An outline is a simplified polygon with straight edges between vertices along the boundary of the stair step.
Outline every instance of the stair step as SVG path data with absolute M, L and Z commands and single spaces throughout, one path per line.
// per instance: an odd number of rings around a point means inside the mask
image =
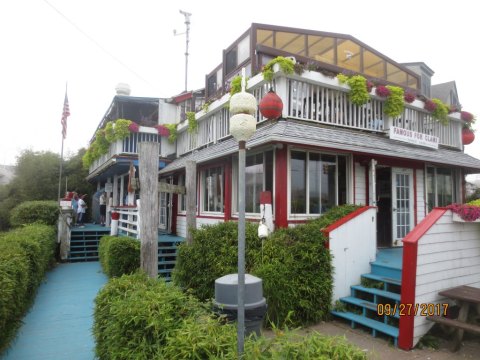
M 393 326 L 385 324 L 385 323 L 373 320 L 360 315 L 349 312 L 344 312 L 332 311 L 331 313 L 336 316 L 340 317 L 347 320 L 351 321 L 353 328 L 356 323 L 367 327 L 371 328 L 374 332 L 373 336 L 375 336 L 375 330 L 382 333 L 393 337 L 395 342 L 396 347 L 397 340 L 399 333 L 399 329 Z
M 401 280 L 394 278 L 378 275 L 370 273 L 366 274 L 364 274 L 360 275 L 364 278 L 368 278 L 369 279 L 378 281 L 395 285 L 401 286 Z
M 340 301 L 350 304 L 354 305 L 374 311 L 376 313 L 378 313 L 377 306 L 377 304 L 361 299 L 354 297 L 350 296 L 348 297 L 344 297 L 340 298 Z M 398 318 L 399 318 L 399 314 L 397 309 L 397 311 L 393 317 Z
M 360 291 L 378 296 L 380 296 L 384 298 L 395 300 L 395 301 L 400 302 L 400 294 L 395 293 L 374 288 L 369 288 L 359 285 L 354 285 L 352 286 L 351 287 L 352 291 L 352 295 L 356 296 L 355 295 L 355 291 Z
M 402 269 L 400 268 L 376 262 L 370 263 L 371 267 L 371 273 L 377 275 L 390 278 L 399 280 L 401 279 Z

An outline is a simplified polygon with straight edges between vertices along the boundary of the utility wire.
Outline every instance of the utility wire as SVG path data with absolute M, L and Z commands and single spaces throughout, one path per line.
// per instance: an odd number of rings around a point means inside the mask
M 99 43 L 93 38 L 84 31 L 77 25 L 47 0 L 42 0 L 69 23 L 78 31 L 89 40 L 92 42 L 100 49 L 126 69 L 150 86 L 155 89 L 156 87 L 143 77 L 106 49 Z

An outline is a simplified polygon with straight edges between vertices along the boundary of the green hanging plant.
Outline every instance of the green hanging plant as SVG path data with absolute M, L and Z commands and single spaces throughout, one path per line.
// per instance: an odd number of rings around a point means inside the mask
M 130 135 L 130 131 L 129 127 L 132 123 L 132 121 L 131 120 L 121 119 L 117 119 L 115 123 L 114 131 L 115 135 L 115 140 L 122 140 L 129 136 Z
M 201 108 L 206 114 L 209 110 L 209 106 L 210 106 L 212 102 L 210 101 L 205 102 L 202 106 Z
M 347 79 L 347 83 L 351 90 L 348 94 L 349 100 L 354 104 L 360 106 L 365 104 L 370 100 L 370 96 L 367 90 L 367 79 L 360 75 L 355 75 Z
M 198 123 L 195 116 L 195 112 L 187 112 L 186 114 L 188 122 L 188 132 L 192 134 L 192 133 L 196 133 L 198 130 Z
M 439 99 L 434 98 L 433 100 L 432 98 L 432 102 L 436 104 L 435 108 L 432 112 L 432 117 L 439 121 L 442 125 L 448 125 L 449 121 L 448 117 L 449 107 L 445 104 Z
M 169 132 L 168 140 L 170 143 L 174 143 L 176 141 L 177 137 L 177 125 L 175 124 L 163 124 L 163 126 L 167 128 Z
M 97 130 L 95 139 L 93 145 L 94 143 L 94 152 L 95 158 L 97 158 L 107 153 L 109 149 L 110 145 L 105 136 L 105 131 L 102 129 L 98 130 Z
M 349 78 L 347 75 L 340 73 L 338 74 L 336 75 L 338 76 L 336 76 L 340 84 L 346 84 Z
M 115 141 L 114 123 L 112 121 L 108 121 L 105 127 L 105 137 L 108 142 L 111 143 Z
M 394 117 L 398 117 L 403 113 L 404 109 L 404 89 L 400 87 L 396 86 L 387 85 L 386 87 L 390 92 L 384 104 L 384 112 L 387 116 Z
M 263 67 L 262 72 L 263 76 L 266 81 L 271 81 L 273 78 L 273 68 L 275 64 L 279 64 L 280 68 L 285 74 L 289 75 L 294 73 L 294 65 L 295 65 L 292 59 L 279 56 L 270 61 Z
M 82 158 L 82 162 L 83 166 L 85 169 L 89 169 L 89 168 L 95 159 L 93 158 L 92 147 L 89 147 L 85 153 Z
M 230 84 L 230 94 L 231 96 L 237 93 L 241 92 L 242 88 L 241 89 L 242 76 L 238 75 L 233 78 Z M 246 87 L 248 86 L 248 82 L 249 78 L 247 76 L 246 78 Z

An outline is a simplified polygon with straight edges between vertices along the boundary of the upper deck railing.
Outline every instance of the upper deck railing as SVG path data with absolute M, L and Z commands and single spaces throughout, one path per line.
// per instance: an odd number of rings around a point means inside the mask
M 161 138 L 155 128 L 145 127 L 141 126 L 138 133 L 130 133 L 129 136 L 122 140 L 118 140 L 110 144 L 108 152 L 92 162 L 89 169 L 89 173 L 94 172 L 98 168 L 114 157 L 121 154 L 129 155 L 138 154 L 138 143 L 143 141 L 154 142 L 160 142 Z
M 422 101 L 416 100 L 410 104 L 406 104 L 402 115 L 395 118 L 388 117 L 383 113 L 384 101 L 372 93 L 371 98 L 367 104 L 358 106 L 350 102 L 348 98 L 349 86 L 340 84 L 336 78 L 331 78 L 317 72 L 306 71 L 301 75 L 286 75 L 277 71 L 276 76 L 271 84 L 265 81 L 260 73 L 248 81 L 248 91 L 253 93 L 258 103 L 272 85 L 284 103 L 283 117 L 296 119 L 357 130 L 382 133 L 394 126 L 438 137 L 440 145 L 461 149 L 462 145 L 461 139 L 462 123 L 458 114 L 449 115 L 449 123 L 445 126 L 435 120 L 428 111 L 424 110 Z M 187 132 L 187 123 L 179 124 L 177 142 L 177 156 L 217 142 L 229 136 L 229 122 L 230 116 L 227 105 L 231 95 L 227 94 L 220 99 L 211 104 L 208 112 L 202 111 L 196 114 L 198 125 L 198 131 L 193 133 Z M 257 112 L 256 117 L 258 122 L 266 120 Z

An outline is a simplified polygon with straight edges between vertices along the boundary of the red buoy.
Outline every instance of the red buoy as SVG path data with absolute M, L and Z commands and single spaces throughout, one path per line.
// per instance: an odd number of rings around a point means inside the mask
M 271 89 L 261 100 L 259 104 L 259 108 L 262 115 L 264 117 L 271 120 L 281 118 L 283 107 L 283 103 L 280 97 Z
M 462 129 L 462 142 L 464 145 L 468 145 L 472 143 L 474 141 L 475 137 L 474 132 L 471 130 L 467 128 L 463 128 L 465 129 Z

